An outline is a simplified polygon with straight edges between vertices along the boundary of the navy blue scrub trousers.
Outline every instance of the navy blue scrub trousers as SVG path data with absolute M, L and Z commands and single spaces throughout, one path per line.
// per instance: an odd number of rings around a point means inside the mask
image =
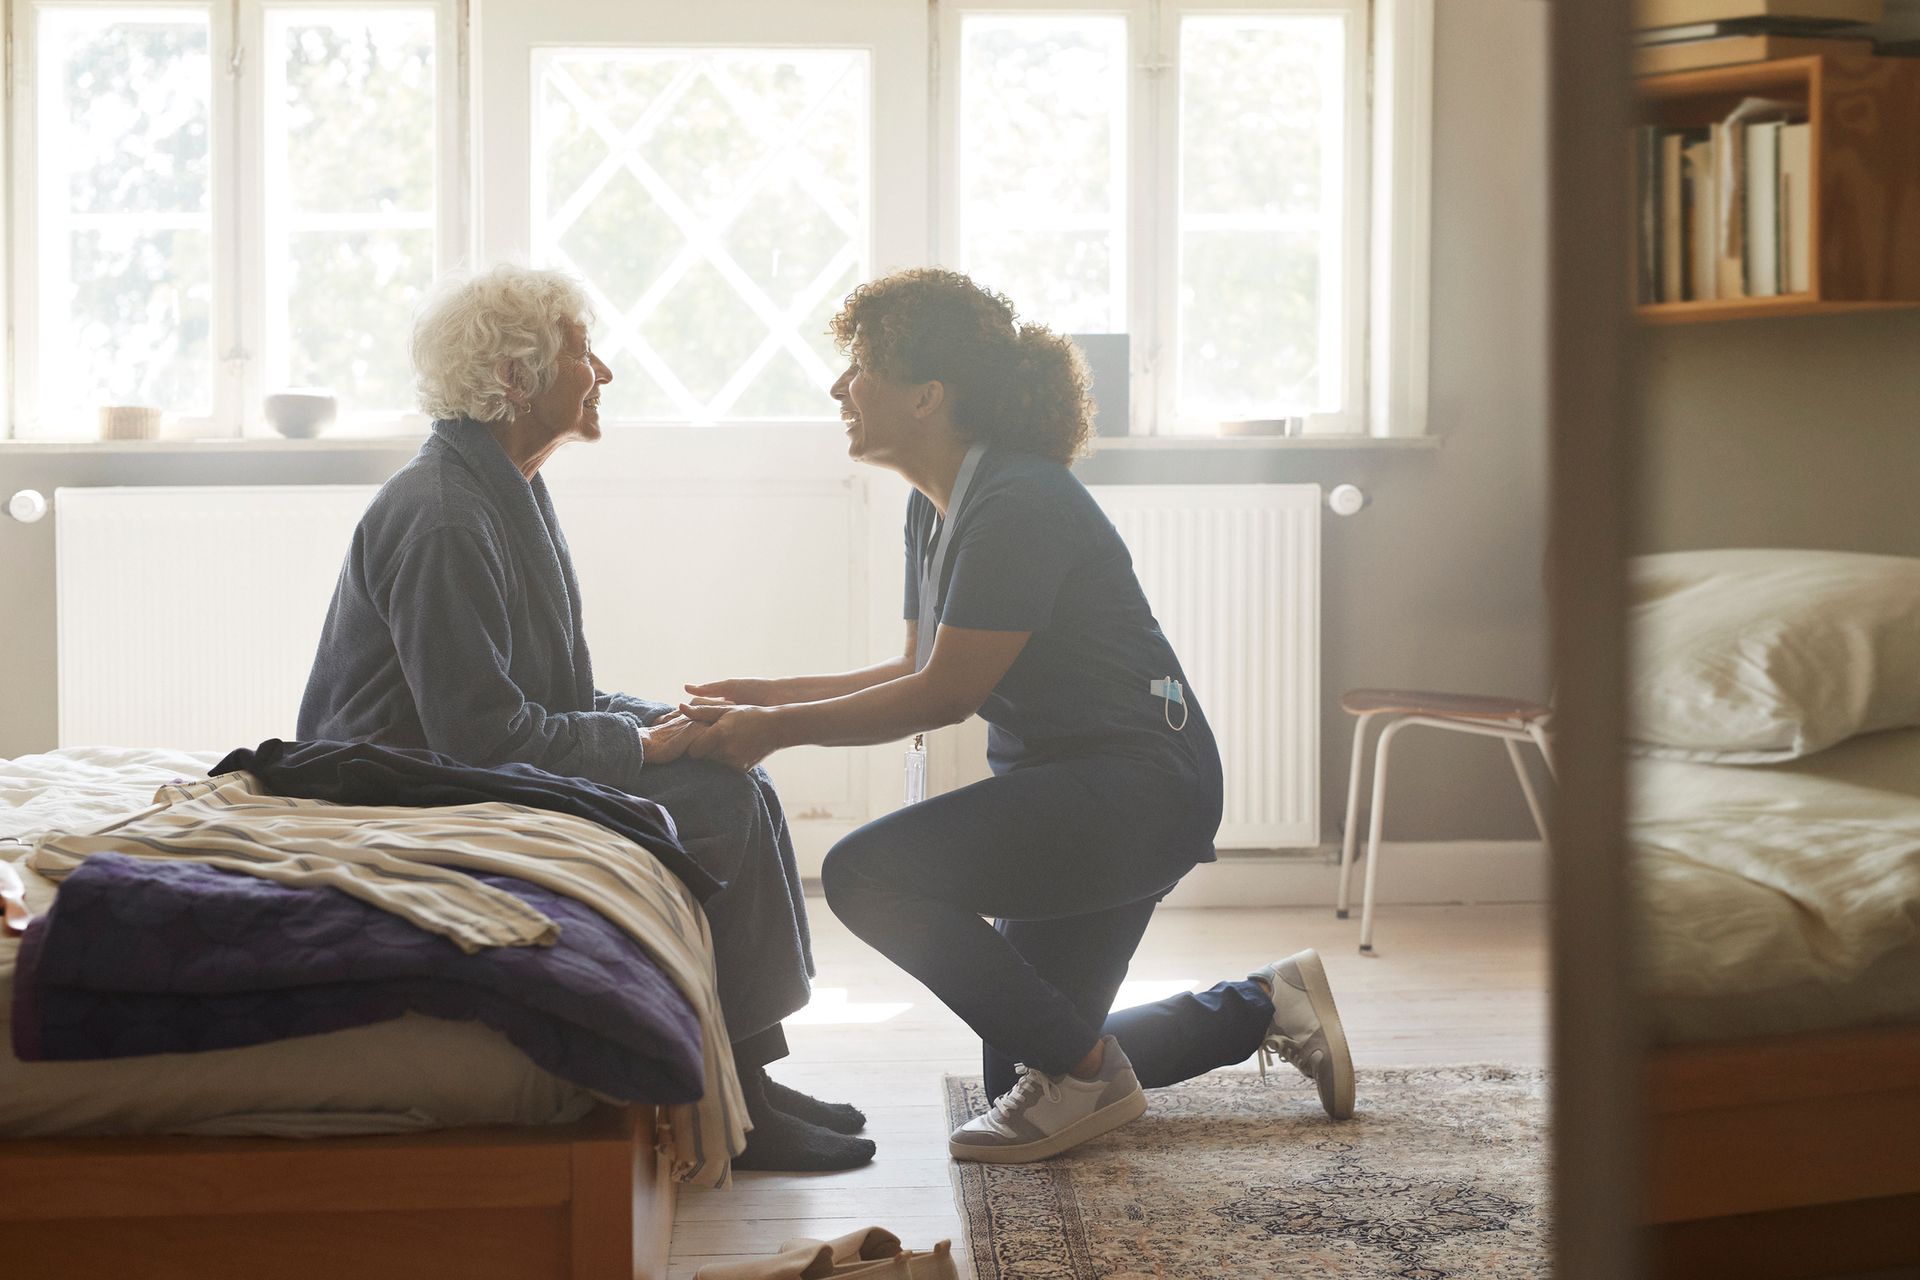
M 1104 757 L 1025 766 L 905 808 L 862 827 L 838 842 L 823 865 L 822 884 L 830 907 L 849 929 L 924 984 L 981 1037 L 987 1096 L 998 1097 L 1014 1085 L 1016 1061 L 1056 1075 L 1072 1069 L 1105 1033 L 1115 1035 L 1145 1087 L 1165 1086 L 1250 1057 L 1266 1035 L 1274 1009 L 1260 984 L 1242 980 L 1110 1014 L 1111 1005 L 1157 902 L 1193 864 L 1192 849 L 1213 832 L 1198 833 L 1191 778 L 1124 758 Z

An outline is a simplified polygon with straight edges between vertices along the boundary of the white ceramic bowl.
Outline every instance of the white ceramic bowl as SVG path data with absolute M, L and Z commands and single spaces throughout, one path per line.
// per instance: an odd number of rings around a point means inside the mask
M 264 411 L 268 422 L 281 436 L 289 438 L 308 438 L 316 436 L 335 420 L 337 413 L 337 400 L 330 390 L 322 388 L 296 388 L 268 395 L 264 401 Z

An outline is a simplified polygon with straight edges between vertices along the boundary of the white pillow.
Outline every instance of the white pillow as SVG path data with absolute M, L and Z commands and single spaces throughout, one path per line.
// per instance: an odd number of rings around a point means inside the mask
M 1635 745 L 1640 754 L 1721 763 L 1769 763 L 1799 758 L 1863 733 L 1920 724 L 1920 560 L 1902 557 L 1796 550 L 1739 549 L 1669 553 L 1639 557 L 1631 567 L 1629 708 Z

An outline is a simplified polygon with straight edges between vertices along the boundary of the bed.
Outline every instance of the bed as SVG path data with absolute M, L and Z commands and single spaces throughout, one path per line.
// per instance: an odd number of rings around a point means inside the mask
M 1920 955 L 1920 581 L 1920 561 L 1755 550 L 1648 557 L 1636 566 L 1634 713 L 1637 757 L 1629 769 L 1628 837 L 1639 904 L 1635 953 L 1653 1044 L 1647 1075 L 1646 1210 L 1655 1275 L 1843 1276 L 1920 1267 Z
M 611 1105 L 539 1068 L 498 1033 L 478 1024 L 410 1015 L 374 1025 L 231 1050 L 82 1062 L 21 1062 L 10 1052 L 0 1055 L 0 1245 L 9 1276 L 116 1275 L 216 1277 L 568 1277 L 597 1280 L 664 1275 L 673 1201 L 654 1107 Z M 0 842 L 0 858 L 18 864 L 25 840 L 42 831 L 85 828 L 147 804 L 162 782 L 204 774 L 212 758 L 175 752 L 98 749 L 59 752 L 0 763 Z M 0 1015 L 10 1014 L 19 938 L 0 937 Z M 42 910 L 55 893 L 51 884 L 25 871 L 28 905 Z

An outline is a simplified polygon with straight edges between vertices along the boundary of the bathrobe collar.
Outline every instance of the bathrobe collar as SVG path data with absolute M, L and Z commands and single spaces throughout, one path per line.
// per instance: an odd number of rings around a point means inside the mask
M 480 483 L 505 520 L 533 580 L 533 588 L 546 598 L 555 619 L 564 619 L 562 640 L 585 706 L 592 707 L 594 689 L 588 652 L 584 640 L 578 585 L 567 546 L 543 478 L 536 474 L 530 481 L 519 470 L 484 423 L 469 419 L 435 421 L 424 451 L 451 450 Z

